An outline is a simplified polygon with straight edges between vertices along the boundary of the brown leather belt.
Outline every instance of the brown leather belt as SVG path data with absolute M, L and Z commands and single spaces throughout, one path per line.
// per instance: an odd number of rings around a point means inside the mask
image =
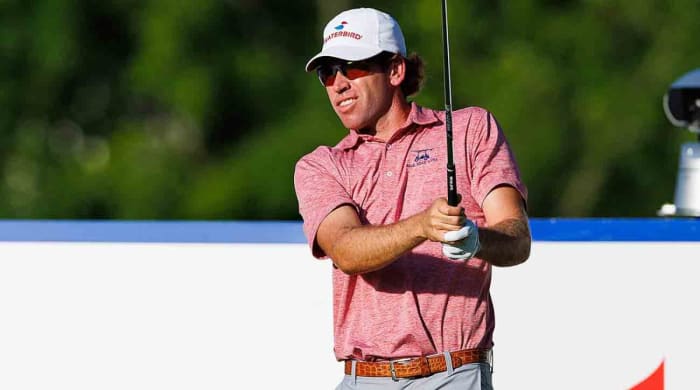
M 444 354 L 387 361 L 373 362 L 357 361 L 356 366 L 356 375 L 366 377 L 392 377 L 393 379 L 402 378 L 428 376 L 434 373 L 446 371 L 447 366 Z M 475 363 L 489 363 L 489 350 L 483 349 L 467 349 L 453 352 L 450 353 L 452 360 L 452 367 L 456 368 L 466 364 Z M 352 371 L 352 360 L 345 360 L 345 375 L 351 375 Z

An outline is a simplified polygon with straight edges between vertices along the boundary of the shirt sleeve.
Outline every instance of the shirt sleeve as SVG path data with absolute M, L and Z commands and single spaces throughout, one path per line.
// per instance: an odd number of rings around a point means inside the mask
M 471 191 L 476 201 L 482 206 L 487 195 L 497 186 L 506 185 L 513 187 L 518 191 L 526 205 L 528 192 L 521 178 L 518 166 L 513 153 L 499 124 L 491 113 L 483 109 L 478 109 L 475 120 L 469 122 L 471 128 L 467 130 L 466 144 L 471 176 Z
M 343 176 L 341 171 L 333 158 L 330 148 L 326 147 L 320 147 L 313 152 L 305 156 L 297 162 L 295 169 L 294 182 L 300 214 L 303 220 L 303 230 L 314 257 L 319 258 L 328 258 L 316 241 L 316 234 L 321 223 L 329 213 L 342 205 L 347 204 L 352 206 L 357 210 L 358 208 L 343 182 Z

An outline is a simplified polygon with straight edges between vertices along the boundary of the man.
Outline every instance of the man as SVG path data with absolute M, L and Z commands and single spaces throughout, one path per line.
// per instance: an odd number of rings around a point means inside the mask
M 415 53 L 407 57 L 403 35 L 397 22 L 389 15 L 378 10 L 363 8 L 341 12 L 326 25 L 322 51 L 307 63 L 306 71 L 316 70 L 333 108 L 349 134 L 334 147 L 322 146 L 300 159 L 295 168 L 295 185 L 306 236 L 315 257 L 333 259 L 334 351 L 338 360 L 344 362 L 345 375 L 338 388 L 426 388 L 491 389 L 490 352 L 495 321 L 490 296 L 491 266 L 511 266 L 524 262 L 529 256 L 531 239 L 525 209 L 526 189 L 521 181 L 515 159 L 496 120 L 488 111 L 473 106 L 453 113 L 454 156 L 461 199 L 459 206 L 449 206 L 444 196 L 446 189 L 446 156 L 445 113 L 424 108 L 406 100 L 421 87 L 423 63 Z

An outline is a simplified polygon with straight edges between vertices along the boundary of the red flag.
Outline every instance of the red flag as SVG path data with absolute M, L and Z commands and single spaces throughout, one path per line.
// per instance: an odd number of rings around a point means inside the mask
M 648 377 L 643 381 L 630 389 L 631 390 L 664 390 L 664 361 L 662 361 L 658 368 Z

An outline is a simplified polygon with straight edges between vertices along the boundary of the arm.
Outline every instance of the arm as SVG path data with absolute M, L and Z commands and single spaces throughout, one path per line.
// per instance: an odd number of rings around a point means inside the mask
M 393 224 L 377 226 L 362 224 L 354 208 L 344 205 L 335 209 L 321 222 L 316 235 L 317 243 L 340 270 L 348 274 L 359 274 L 378 270 L 390 264 L 403 254 L 426 240 L 442 242 L 445 231 L 458 230 L 464 223 L 464 213 L 462 207 L 450 207 L 444 198 L 440 198 L 424 211 Z
M 510 186 L 500 186 L 491 191 L 486 197 L 482 206 L 488 227 L 479 228 L 479 237 L 481 244 L 481 250 L 476 255 L 495 266 L 513 266 L 524 262 L 529 258 L 531 243 L 531 236 L 529 228 L 528 219 L 525 209 L 523 200 L 519 192 Z

